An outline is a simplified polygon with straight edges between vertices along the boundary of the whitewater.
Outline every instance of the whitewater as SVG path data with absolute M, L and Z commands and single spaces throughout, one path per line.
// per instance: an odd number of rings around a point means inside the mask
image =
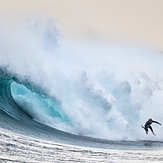
M 137 162 L 154 161 L 159 162 L 163 161 L 162 153 L 163 141 L 163 127 L 152 125 L 157 136 L 155 138 L 150 132 L 147 137 L 144 131 L 141 127 L 149 117 L 162 123 L 163 116 L 163 112 L 162 108 L 163 104 L 163 83 L 162 54 L 146 48 L 117 44 L 104 44 L 94 41 L 76 42 L 68 40 L 62 41 L 64 36 L 59 31 L 51 20 L 45 22 L 29 20 L 20 24 L 12 24 L 2 23 L 0 33 L 0 160 L 3 162 L 77 162 Z

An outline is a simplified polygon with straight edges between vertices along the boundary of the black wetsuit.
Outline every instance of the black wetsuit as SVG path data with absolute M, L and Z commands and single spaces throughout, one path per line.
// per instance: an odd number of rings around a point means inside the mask
M 152 132 L 153 134 L 153 128 L 152 130 L 151 124 L 154 123 L 161 124 L 159 122 L 155 121 L 151 120 L 153 121 L 149 120 L 145 123 L 144 128 L 147 134 L 148 132 L 148 127 Z

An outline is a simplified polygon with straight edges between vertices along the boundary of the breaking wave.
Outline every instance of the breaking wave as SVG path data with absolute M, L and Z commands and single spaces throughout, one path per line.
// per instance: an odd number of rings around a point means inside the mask
M 144 131 L 139 127 L 150 117 L 160 122 L 163 118 L 162 102 L 163 94 L 162 88 L 163 86 L 162 55 L 143 48 L 128 47 L 119 45 L 105 45 L 95 42 L 88 42 L 82 45 L 72 42 L 61 42 L 60 34 L 56 29 L 54 24 L 50 21 L 44 23 L 37 21 L 19 25 L 13 25 L 7 29 L 4 24 L 1 26 L 0 37 L 0 108 L 10 116 L 18 120 L 31 119 L 58 129 L 64 131 L 78 135 L 115 140 L 139 140 L 145 138 Z M 157 134 L 158 132 L 157 140 L 162 140 L 163 131 L 160 130 L 160 127 L 153 127 Z M 149 135 L 150 139 L 154 139 L 152 136 Z

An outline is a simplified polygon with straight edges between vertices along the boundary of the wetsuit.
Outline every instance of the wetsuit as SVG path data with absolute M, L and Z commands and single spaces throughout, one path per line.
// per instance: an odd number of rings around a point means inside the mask
M 149 120 L 145 123 L 144 128 L 145 130 L 148 135 L 148 127 L 152 132 L 153 133 L 154 133 L 152 128 L 151 125 L 152 123 L 156 123 L 160 125 L 160 123 L 156 121 L 150 120 Z

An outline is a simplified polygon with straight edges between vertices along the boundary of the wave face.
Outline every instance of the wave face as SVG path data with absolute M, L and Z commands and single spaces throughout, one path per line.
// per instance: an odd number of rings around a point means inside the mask
M 129 47 L 118 45 L 107 46 L 100 44 L 87 42 L 87 44 L 79 44 L 72 42 L 64 42 L 60 43 L 60 34 L 56 29 L 54 24 L 50 21 L 45 23 L 37 21 L 33 21 L 21 25 L 12 25 L 11 28 L 6 28 L 3 22 L 1 26 L 0 39 L 0 65 L 1 69 L 0 74 L 0 108 L 10 116 L 18 120 L 32 119 L 60 130 L 75 134 L 100 138 L 104 138 L 114 140 L 130 140 L 145 139 L 145 132 L 139 127 L 150 117 L 161 122 L 163 118 L 162 102 L 163 94 L 162 90 L 163 82 L 162 62 L 163 56 L 142 48 Z M 157 139 L 149 136 L 150 139 L 162 140 L 163 130 L 158 126 L 154 126 L 154 130 L 158 133 Z

